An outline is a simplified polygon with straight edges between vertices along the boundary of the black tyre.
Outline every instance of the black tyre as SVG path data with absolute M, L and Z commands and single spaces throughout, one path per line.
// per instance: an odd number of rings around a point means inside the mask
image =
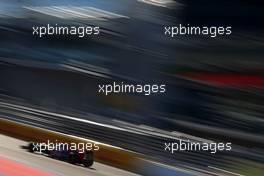
M 94 161 L 94 159 L 93 152 L 87 152 L 85 155 L 84 159 L 83 160 L 83 165 L 86 167 L 91 167 L 93 165 Z
M 33 153 L 38 150 L 34 147 L 34 143 L 32 142 L 31 141 L 28 145 L 28 151 L 31 153 Z

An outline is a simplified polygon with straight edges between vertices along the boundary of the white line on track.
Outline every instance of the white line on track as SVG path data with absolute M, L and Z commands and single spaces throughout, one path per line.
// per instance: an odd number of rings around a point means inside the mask
M 244 175 L 243 175 L 229 171 L 215 167 L 211 166 L 208 166 L 208 168 L 214 169 L 220 171 L 230 174 L 238 176 L 246 176 Z

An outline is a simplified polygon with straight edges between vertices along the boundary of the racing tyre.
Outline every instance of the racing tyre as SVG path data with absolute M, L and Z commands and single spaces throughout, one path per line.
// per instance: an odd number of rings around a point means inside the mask
M 87 152 L 85 155 L 84 159 L 83 160 L 83 165 L 86 167 L 91 167 L 93 165 L 94 161 L 93 152 Z

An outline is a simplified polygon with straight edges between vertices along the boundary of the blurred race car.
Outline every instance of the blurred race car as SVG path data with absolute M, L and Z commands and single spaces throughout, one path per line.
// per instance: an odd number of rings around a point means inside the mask
M 83 152 L 76 150 L 65 149 L 62 147 L 58 149 L 52 150 L 43 150 L 40 153 L 40 148 L 39 147 L 35 147 L 33 142 L 30 142 L 27 147 L 28 151 L 32 153 L 37 152 L 39 152 L 40 154 L 44 154 L 49 156 L 55 159 L 66 161 L 72 164 L 81 164 L 85 166 L 86 167 L 90 167 L 93 165 L 94 161 L 93 151 L 85 151 Z

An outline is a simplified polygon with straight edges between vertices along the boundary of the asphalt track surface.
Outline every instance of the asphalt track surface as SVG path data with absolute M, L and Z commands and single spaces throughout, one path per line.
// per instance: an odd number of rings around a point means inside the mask
M 82 176 L 87 176 L 91 175 L 96 176 L 136 176 L 136 174 L 122 170 L 109 166 L 95 162 L 91 168 L 85 168 L 81 166 L 77 165 L 73 165 L 66 162 L 57 160 L 38 154 L 32 154 L 21 148 L 21 146 L 25 146 L 27 143 L 24 141 L 2 135 L 0 135 L 0 175 L 15 176 L 21 176 L 25 172 L 29 171 L 35 175 L 44 176 L 71 176 L 75 175 Z M 10 166 L 11 168 L 7 168 Z

